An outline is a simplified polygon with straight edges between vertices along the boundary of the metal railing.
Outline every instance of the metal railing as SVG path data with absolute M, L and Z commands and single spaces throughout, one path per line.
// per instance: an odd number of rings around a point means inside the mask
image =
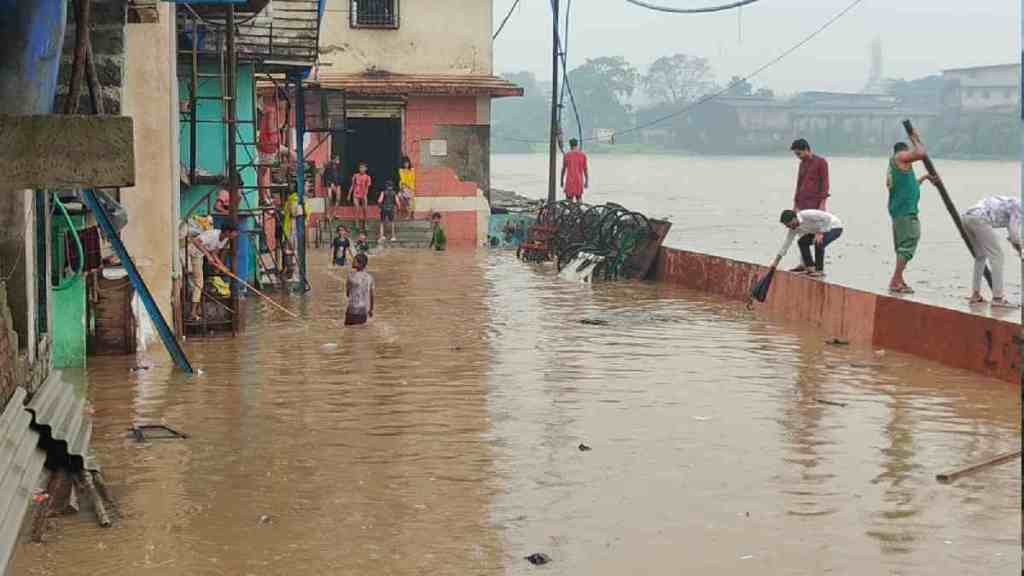
M 399 27 L 399 0 L 351 0 L 350 25 L 354 28 L 378 28 L 395 29 Z

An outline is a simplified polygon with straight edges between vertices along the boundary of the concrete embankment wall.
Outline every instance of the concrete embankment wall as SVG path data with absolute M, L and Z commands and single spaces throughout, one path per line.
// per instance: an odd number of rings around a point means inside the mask
M 1021 326 L 1013 323 L 903 299 L 862 291 L 783 272 L 776 272 L 766 303 L 755 305 L 782 319 L 802 322 L 818 327 L 830 338 L 840 338 L 857 345 L 905 352 L 947 365 L 1011 382 L 1020 382 Z M 767 267 L 710 255 L 661 247 L 653 273 L 656 280 L 740 300 L 746 299 L 756 278 L 767 272 Z

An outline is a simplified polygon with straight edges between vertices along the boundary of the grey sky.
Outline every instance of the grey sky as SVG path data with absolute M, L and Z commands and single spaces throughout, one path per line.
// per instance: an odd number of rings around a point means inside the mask
M 869 73 L 869 43 L 877 33 L 883 40 L 885 77 L 915 78 L 938 72 L 943 68 L 1015 62 L 1019 59 L 1020 3 L 1016 0 L 866 0 L 801 50 L 760 75 L 753 83 L 787 93 L 803 90 L 857 91 L 863 87 Z M 568 64 L 573 67 L 588 57 L 620 54 L 642 70 L 658 56 L 680 52 L 709 58 L 719 81 L 725 82 L 733 75 L 745 75 L 802 39 L 853 0 L 763 0 L 742 9 L 742 34 L 740 38 L 737 11 L 705 15 L 672 15 L 652 12 L 619 0 L 574 0 Z M 495 70 L 500 73 L 529 69 L 545 79 L 550 75 L 550 0 L 523 0 L 495 45 Z M 659 0 L 667 6 L 696 7 L 717 4 L 720 0 Z M 494 0 L 495 27 L 515 0 Z

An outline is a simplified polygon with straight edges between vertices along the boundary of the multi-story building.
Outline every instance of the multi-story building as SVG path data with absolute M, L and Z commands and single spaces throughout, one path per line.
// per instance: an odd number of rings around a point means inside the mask
M 443 213 L 450 243 L 479 244 L 487 239 L 488 219 L 490 112 L 491 98 L 522 95 L 522 89 L 492 73 L 492 2 L 488 0 L 450 0 L 442 3 L 423 0 L 328 0 L 320 35 L 320 86 L 346 91 L 346 132 L 333 136 L 332 154 L 341 157 L 347 175 L 355 171 L 358 161 L 368 162 L 375 192 L 389 180 L 396 181 L 401 157 L 408 156 L 417 171 L 416 210 L 418 217 L 435 211 Z
M 1003 64 L 943 70 L 943 78 L 946 83 L 944 102 L 945 107 L 966 112 L 988 111 L 997 112 L 1012 112 L 1020 105 L 1020 92 L 1021 70 L 1019 64 Z

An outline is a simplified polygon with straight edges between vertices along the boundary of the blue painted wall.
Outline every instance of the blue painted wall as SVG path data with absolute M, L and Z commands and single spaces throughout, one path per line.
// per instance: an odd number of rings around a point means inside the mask
M 200 78 L 197 90 L 199 96 L 207 99 L 197 100 L 197 171 L 202 174 L 223 176 L 226 172 L 228 127 L 222 122 L 224 112 L 220 78 Z M 253 118 L 255 99 L 255 78 L 253 66 L 239 64 L 236 91 L 237 102 L 236 113 L 239 121 L 236 138 L 236 157 L 238 167 L 254 163 L 259 157 L 254 143 L 256 139 Z M 254 279 L 256 261 L 252 254 L 253 248 L 248 233 L 240 236 L 235 273 L 249 281 Z M 187 116 L 183 115 L 180 124 L 180 153 L 182 172 L 188 173 L 191 155 L 190 124 Z M 181 208 L 183 216 L 200 199 L 215 187 L 206 185 L 182 187 Z M 191 66 L 185 63 L 179 69 L 179 96 L 182 101 L 188 101 Z M 258 196 L 254 188 L 249 188 L 241 191 L 240 209 L 258 208 Z M 244 187 L 254 187 L 258 179 L 255 168 L 247 167 L 240 170 Z M 200 63 L 199 70 L 201 74 L 218 74 L 220 66 L 216 63 Z M 255 228 L 253 218 L 243 218 L 239 224 L 243 230 Z M 196 214 L 206 214 L 209 206 L 205 201 L 195 210 Z M 208 204 L 212 206 L 215 192 Z
M 0 113 L 22 115 L 49 113 L 52 109 L 57 86 L 60 58 L 65 28 L 67 2 L 63 0 L 0 0 L 0 59 Z

